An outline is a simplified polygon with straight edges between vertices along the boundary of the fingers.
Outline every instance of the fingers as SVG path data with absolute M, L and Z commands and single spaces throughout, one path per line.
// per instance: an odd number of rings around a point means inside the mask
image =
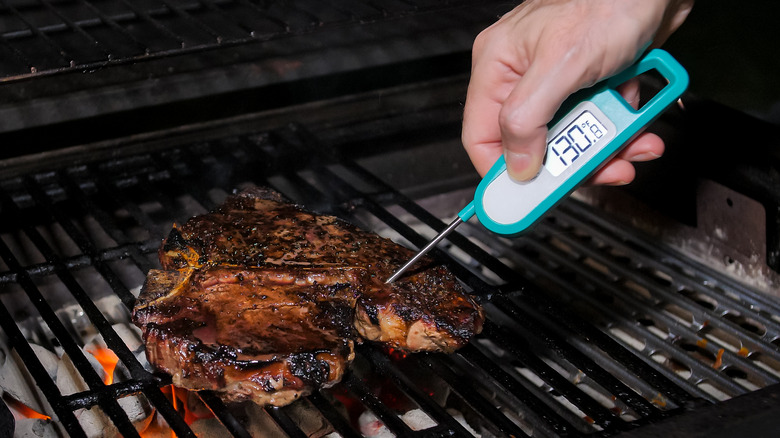
M 692 9 L 694 4 L 694 0 L 671 0 L 668 7 L 666 8 L 662 22 L 657 30 L 651 47 L 654 48 L 660 47 L 682 24 L 686 19 Z
M 470 81 L 463 116 L 462 142 L 473 164 L 480 175 L 484 176 L 496 160 L 500 157 L 502 152 L 500 127 L 497 122 L 501 108 L 501 97 L 495 96 L 498 92 L 493 72 L 475 68 Z
M 634 77 L 617 87 L 617 90 L 630 106 L 635 109 L 638 109 L 640 101 L 640 83 L 638 77 Z
M 502 143 L 500 127 L 498 123 L 499 115 L 504 100 L 521 77 L 518 71 L 504 63 L 501 57 L 511 49 L 503 44 L 503 39 L 485 37 L 493 30 L 489 28 L 478 37 L 474 45 L 474 58 L 471 77 L 469 82 L 463 117 L 462 142 L 478 173 L 483 176 L 502 154 Z
M 635 170 L 632 163 L 652 160 L 658 158 L 663 154 L 665 146 L 663 140 L 655 134 L 646 132 L 641 134 L 620 152 L 620 154 L 601 169 L 589 180 L 589 184 L 594 185 L 624 185 L 632 182 L 635 177 Z
M 629 184 L 635 178 L 635 170 L 633 165 L 626 160 L 620 158 L 616 158 L 597 172 L 588 182 L 591 185 L 608 185 L 617 186 Z
M 638 136 L 628 145 L 621 151 L 618 157 L 625 160 L 633 162 L 638 162 L 649 161 L 658 158 L 664 153 L 665 147 L 664 141 L 657 135 L 653 133 L 645 132 Z

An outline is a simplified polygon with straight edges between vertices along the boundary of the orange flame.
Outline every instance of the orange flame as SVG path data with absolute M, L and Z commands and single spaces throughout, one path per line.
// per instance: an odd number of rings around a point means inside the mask
M 88 350 L 96 359 L 104 369 L 106 375 L 103 382 L 107 385 L 113 384 L 114 371 L 119 359 L 112 350 L 96 346 L 94 350 Z
M 36 411 L 25 404 L 16 400 L 16 399 L 9 397 L 3 397 L 3 399 L 9 407 L 13 408 L 18 414 L 26 418 L 34 419 L 49 420 L 51 419 L 51 417 Z
M 182 388 L 178 388 L 173 385 L 169 385 L 160 389 L 163 393 L 170 401 L 175 410 L 182 415 L 186 424 L 191 425 L 196 421 L 202 419 L 211 418 L 215 415 L 202 403 L 197 395 L 186 389 Z M 172 437 L 175 437 L 175 433 L 165 424 L 164 419 L 158 417 L 156 411 L 153 418 L 145 429 L 139 432 L 142 437 L 158 437 L 170 431 Z
M 202 419 L 215 417 L 212 411 L 205 406 L 197 395 L 186 389 L 182 388 L 178 388 L 171 385 L 171 396 L 172 394 L 174 408 L 178 411 L 183 414 L 184 418 L 186 424 L 190 425 L 196 421 Z M 177 399 L 179 403 L 177 404 Z

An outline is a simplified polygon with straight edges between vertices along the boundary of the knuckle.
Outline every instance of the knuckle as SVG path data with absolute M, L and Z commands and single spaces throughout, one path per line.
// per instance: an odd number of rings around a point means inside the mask
M 489 43 L 492 38 L 492 32 L 490 26 L 480 32 L 475 38 L 472 45 L 472 53 L 480 53 L 485 50 Z
M 504 106 L 499 113 L 499 124 L 503 132 L 514 137 L 525 137 L 534 127 L 529 121 L 529 117 L 524 117 L 522 108 L 515 108 Z

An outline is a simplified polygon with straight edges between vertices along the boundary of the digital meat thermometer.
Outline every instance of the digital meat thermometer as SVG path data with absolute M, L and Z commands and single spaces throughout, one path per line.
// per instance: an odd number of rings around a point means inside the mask
M 474 198 L 445 229 L 386 281 L 390 283 L 394 281 L 461 223 L 475 215 L 487 229 L 502 235 L 515 235 L 526 230 L 607 162 L 681 96 L 688 84 L 688 72 L 670 55 L 661 49 L 654 49 L 626 70 L 592 87 L 573 94 L 562 106 L 551 123 L 548 134 L 545 161 L 539 174 L 532 180 L 525 182 L 514 181 L 507 175 L 504 157 L 499 158 L 477 187 Z M 634 110 L 615 88 L 630 79 L 654 69 L 669 82 L 640 109 Z

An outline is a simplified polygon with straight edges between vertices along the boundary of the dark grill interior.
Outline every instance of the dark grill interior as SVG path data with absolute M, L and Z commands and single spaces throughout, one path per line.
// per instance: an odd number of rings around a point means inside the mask
M 341 405 L 370 410 L 397 436 L 444 436 L 469 434 L 447 408 L 457 409 L 482 436 L 611 435 L 777 383 L 780 372 L 777 347 L 780 313 L 777 303 L 608 220 L 590 207 L 570 200 L 526 237 L 508 240 L 487 233 L 478 225 L 468 224 L 438 252 L 485 305 L 490 318 L 485 330 L 471 345 L 452 355 L 422 354 L 404 356 L 363 345 L 355 365 L 342 383 L 286 408 L 266 410 L 275 425 L 291 436 L 304 436 L 296 405 L 307 404 L 344 437 L 360 433 Z M 235 133 L 233 124 L 197 133 L 164 138 L 169 147 L 159 148 L 154 139 L 123 147 L 147 150 L 125 156 L 41 169 L 6 178 L 1 185 L 3 223 L 0 242 L 3 330 L 43 392 L 63 427 L 74 437 L 84 434 L 74 413 L 97 405 L 126 437 L 138 434 L 117 400 L 141 393 L 179 436 L 194 436 L 163 390 L 171 378 L 148 372 L 111 325 L 125 321 L 145 272 L 156 265 L 156 248 L 173 223 L 214 207 L 232 190 L 248 184 L 269 185 L 296 201 L 325 213 L 332 213 L 418 246 L 443 226 L 458 204 L 473 185 L 473 176 L 436 180 L 403 192 L 383 181 L 394 179 L 374 166 L 395 152 L 381 153 L 383 145 L 411 137 L 406 153 L 416 156 L 438 141 L 457 147 L 458 108 L 452 103 L 399 114 L 393 120 L 368 118 L 327 125 L 265 121 L 267 129 Z M 121 361 L 125 376 L 106 386 L 87 360 L 78 330 L 57 310 L 76 303 Z M 29 341 L 67 353 L 89 388 L 63 396 L 30 347 Z M 212 393 L 198 394 L 227 431 L 237 436 L 249 436 L 242 408 L 223 405 Z M 413 407 L 423 409 L 437 426 L 414 433 L 397 415 Z M 126 310 L 110 313 L 95 304 L 110 294 L 118 296 Z M 40 316 L 46 328 L 30 330 L 25 323 Z M 402 89 L 395 92 L 419 97 L 418 90 Z M 361 144 L 364 154 L 350 158 Z M 436 201 L 443 194 L 455 200 Z

